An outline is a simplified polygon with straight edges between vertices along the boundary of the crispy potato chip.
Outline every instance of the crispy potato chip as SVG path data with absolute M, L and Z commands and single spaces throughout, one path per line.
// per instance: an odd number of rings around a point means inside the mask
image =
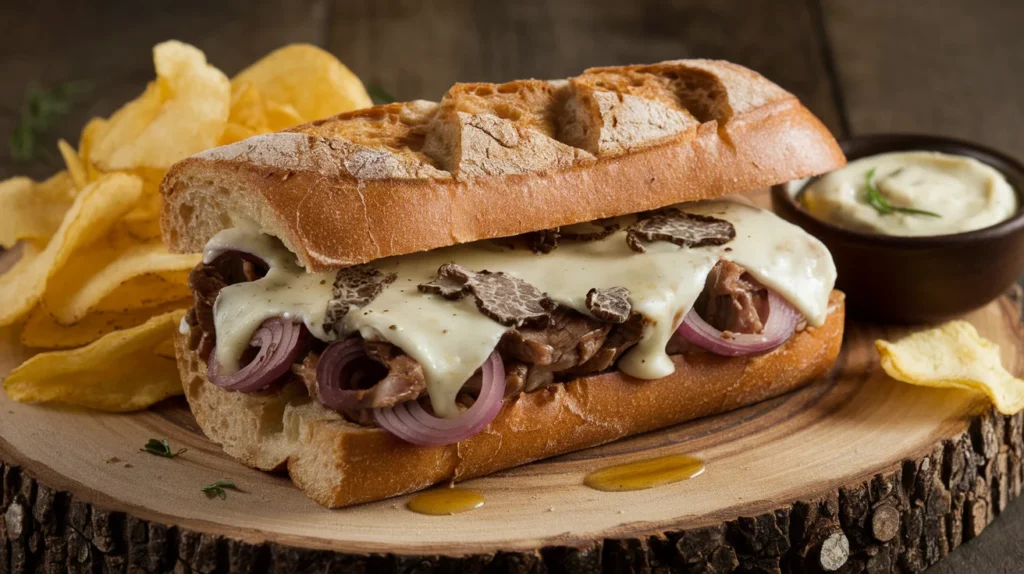
M 255 87 L 267 102 L 290 105 L 304 121 L 316 120 L 344 112 L 371 106 L 372 102 L 359 78 L 328 52 L 309 44 L 294 44 L 275 50 L 241 72 L 232 79 L 232 87 L 238 87 L 248 83 Z
M 10 249 L 18 241 L 23 239 L 42 240 L 48 239 L 57 231 L 65 214 L 73 202 L 74 186 L 71 176 L 66 172 L 61 172 L 42 183 L 36 183 L 26 177 L 16 177 L 0 182 L 0 246 Z
M 108 411 L 121 412 L 143 409 L 163 399 L 183 393 L 175 361 L 157 355 L 154 350 L 172 335 L 184 311 L 174 311 L 152 318 L 140 326 L 107 334 L 88 346 L 71 350 L 42 353 L 31 358 L 8 375 L 4 381 L 4 389 L 12 399 L 23 402 L 57 402 Z
M 199 263 L 202 256 L 198 254 L 171 254 L 160 241 L 141 243 L 125 240 L 112 236 L 96 243 L 78 253 L 54 278 L 53 284 L 46 292 L 43 298 L 44 305 L 57 322 L 66 325 L 74 324 L 95 310 L 131 310 L 148 307 L 190 296 L 186 281 L 188 271 Z M 157 274 L 163 272 L 180 272 L 174 279 L 182 280 L 174 284 Z
M 125 312 L 140 308 L 150 307 L 190 297 L 191 293 L 187 284 L 188 271 L 181 271 L 172 279 L 167 279 L 173 273 L 151 273 L 135 277 L 123 283 L 112 291 L 95 305 L 95 311 L 106 311 Z
M 221 137 L 220 145 L 226 145 L 240 141 L 253 136 L 258 135 L 263 132 L 258 132 L 242 125 L 229 123 L 226 127 L 224 132 Z
M 65 162 L 68 171 L 74 183 L 75 191 L 82 190 L 88 183 L 88 175 L 85 167 L 78 153 L 65 140 L 61 139 L 58 142 L 58 148 Z
M 257 133 L 262 133 L 269 130 L 266 114 L 266 105 L 263 97 L 256 88 L 248 83 L 238 86 L 232 85 L 232 100 L 228 123 L 245 127 Z
M 892 343 L 882 340 L 876 340 L 875 345 L 881 357 L 881 365 L 889 376 L 900 381 L 921 386 L 968 389 L 986 394 L 1001 413 L 1011 415 L 1024 410 L 1024 380 L 1015 377 L 1002 367 L 999 346 L 979 336 L 973 325 L 965 321 L 952 321 L 939 327 L 916 333 Z
M 97 117 L 93 117 L 86 125 L 81 133 L 78 148 L 82 163 L 86 169 L 88 181 L 94 181 L 99 178 L 100 173 L 95 167 L 91 157 L 92 150 L 98 138 L 108 130 L 108 124 L 107 120 Z
M 154 348 L 154 353 L 160 356 L 174 360 L 176 360 L 176 353 L 173 338 L 169 337 Z
M 0 326 L 12 324 L 26 315 L 42 297 L 48 281 L 69 259 L 76 250 L 88 245 L 107 233 L 117 220 L 132 208 L 142 192 L 142 182 L 139 178 L 124 174 L 110 174 L 89 185 L 80 192 L 65 215 L 60 226 L 42 251 L 25 249 L 17 265 L 0 277 Z
M 54 320 L 44 307 L 37 306 L 26 322 L 20 336 L 21 343 L 27 347 L 40 348 L 70 348 L 88 344 L 113 331 L 132 328 L 144 323 L 153 316 L 180 309 L 186 309 L 192 305 L 191 298 L 180 300 L 150 308 L 137 309 L 126 312 L 102 311 L 91 313 L 73 325 L 63 325 Z
M 290 128 L 305 122 L 295 108 L 287 104 L 279 104 L 271 102 L 267 106 L 267 124 L 270 131 L 278 131 Z
M 90 152 L 90 158 L 102 170 L 129 170 L 142 167 L 166 169 L 179 160 L 209 148 L 216 146 L 227 122 L 231 97 L 230 84 L 222 72 L 207 64 L 205 56 L 200 50 L 178 41 L 167 41 L 154 47 L 154 61 L 158 77 L 139 98 L 125 106 L 112 116 Z

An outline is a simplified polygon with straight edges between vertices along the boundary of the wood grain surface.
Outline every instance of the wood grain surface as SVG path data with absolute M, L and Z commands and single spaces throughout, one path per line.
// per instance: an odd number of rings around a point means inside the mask
M 46 144 L 51 151 L 58 136 L 74 141 L 86 118 L 107 114 L 140 91 L 152 76 L 151 45 L 172 36 L 196 44 L 225 72 L 232 73 L 282 42 L 307 41 L 328 47 L 363 76 L 402 97 L 436 97 L 451 81 L 561 76 L 587 66 L 685 56 L 726 58 L 755 67 L 801 97 L 839 135 L 893 130 L 935 132 L 973 139 L 1019 156 L 1024 155 L 1020 102 L 1024 96 L 1022 35 L 1017 32 L 1024 4 L 997 0 L 906 2 L 823 0 L 740 1 L 646 0 L 625 3 L 614 0 L 531 0 L 515 3 L 462 0 L 244 0 L 155 0 L 143 3 L 130 0 L 0 2 L 0 179 L 21 173 L 43 178 L 59 167 L 56 158 L 16 164 L 9 158 L 6 135 L 15 124 L 26 85 L 35 81 L 48 88 L 67 80 L 88 80 L 95 85 L 91 97 L 58 125 Z M 939 573 L 1020 571 L 1020 541 L 1024 536 L 1024 507 L 1018 502 L 981 537 L 965 545 L 931 570 Z

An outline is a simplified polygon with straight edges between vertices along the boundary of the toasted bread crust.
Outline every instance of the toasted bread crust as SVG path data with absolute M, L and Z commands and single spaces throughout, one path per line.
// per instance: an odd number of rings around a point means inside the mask
M 208 437 L 221 445 L 227 453 L 250 466 L 265 470 L 286 468 L 295 484 L 322 506 L 338 507 L 371 501 L 419 490 L 441 481 L 462 480 L 686 421 L 735 409 L 794 390 L 827 373 L 838 355 L 843 335 L 844 296 L 835 290 L 830 297 L 830 313 L 823 327 L 804 329 L 779 348 L 754 357 L 723 357 L 702 353 L 672 356 L 677 371 L 664 379 L 642 381 L 614 372 L 582 378 L 523 395 L 507 402 L 495 420 L 481 433 L 456 445 L 441 447 L 417 447 L 401 441 L 382 429 L 358 426 L 308 398 L 304 386 L 295 381 L 271 393 L 249 395 L 221 390 L 206 379 L 206 363 L 185 347 L 185 336 L 176 336 L 177 356 L 185 393 L 198 423 Z
M 564 82 L 530 80 L 503 84 L 457 84 L 439 104 L 420 101 L 374 107 L 211 150 L 177 163 L 164 179 L 163 235 L 172 251 L 199 252 L 210 237 L 239 217 L 257 222 L 264 232 L 279 237 L 309 271 L 325 271 L 382 258 L 482 239 L 507 236 L 745 191 L 832 170 L 846 162 L 829 131 L 793 96 L 752 71 L 723 61 L 683 60 L 646 66 L 594 69 Z

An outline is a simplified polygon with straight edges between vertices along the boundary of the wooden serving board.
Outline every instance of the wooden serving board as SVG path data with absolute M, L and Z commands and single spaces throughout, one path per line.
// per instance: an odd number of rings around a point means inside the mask
M 515 469 L 466 483 L 486 495 L 485 507 L 452 517 L 421 516 L 405 509 L 408 496 L 336 511 L 317 507 L 285 478 L 251 470 L 227 457 L 198 430 L 182 399 L 170 401 L 143 413 L 120 415 L 15 403 L 0 394 L 0 455 L 3 465 L 0 571 L 124 571 L 127 565 L 150 571 L 322 571 L 328 563 L 370 571 L 532 571 L 542 565 L 557 571 L 644 571 L 659 565 L 722 573 L 740 567 L 771 572 L 775 567 L 842 567 L 849 571 L 920 570 L 965 540 L 977 535 L 1021 489 L 1022 419 L 994 414 L 980 397 L 960 391 L 923 389 L 890 381 L 878 367 L 872 340 L 900 336 L 900 330 L 851 323 L 834 375 L 798 392 L 733 412 Z M 604 466 L 673 453 L 693 454 L 706 460 L 707 472 L 692 480 L 643 491 L 607 493 L 584 487 L 584 475 Z M 1007 296 L 968 317 L 983 335 L 1002 345 L 1004 365 L 1019 373 L 1024 343 L 1018 301 Z M 150 438 L 164 438 L 189 452 L 172 461 L 138 450 Z M 230 492 L 225 500 L 206 498 L 199 488 L 220 479 L 233 479 L 244 492 Z M 0 373 L 7 373 L 25 353 L 10 337 L 0 344 Z

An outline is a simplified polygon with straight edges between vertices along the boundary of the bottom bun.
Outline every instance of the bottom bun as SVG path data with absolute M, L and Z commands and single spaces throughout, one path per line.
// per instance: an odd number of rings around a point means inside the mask
M 508 399 L 501 412 L 481 433 L 455 445 L 428 447 L 412 446 L 382 429 L 355 425 L 309 398 L 305 386 L 295 380 L 272 392 L 252 394 L 225 391 L 208 382 L 205 362 L 185 347 L 185 336 L 176 336 L 175 345 L 186 397 L 201 429 L 228 454 L 253 467 L 264 470 L 287 469 L 293 482 L 320 505 L 338 507 L 377 500 L 426 488 L 438 482 L 471 478 L 537 460 L 606 443 L 620 438 L 739 408 L 797 389 L 829 371 L 840 351 L 844 318 L 844 295 L 835 290 L 830 297 L 830 312 L 823 326 L 804 329 L 783 345 L 767 353 L 750 357 L 723 357 L 700 352 L 672 357 L 676 370 L 671 376 L 655 380 L 638 380 L 616 371 L 587 377 Z

